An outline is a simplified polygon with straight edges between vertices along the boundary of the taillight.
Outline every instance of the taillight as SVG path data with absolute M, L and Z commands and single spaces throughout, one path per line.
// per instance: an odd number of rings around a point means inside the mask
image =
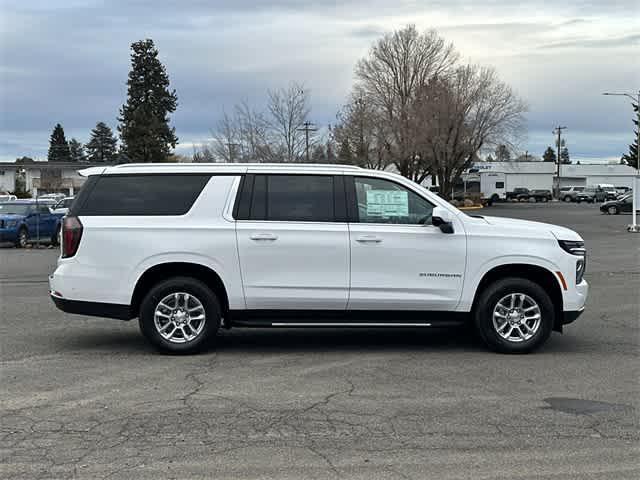
M 75 255 L 79 246 L 82 235 L 83 227 L 78 217 L 67 216 L 63 218 L 62 237 L 62 258 L 67 258 Z

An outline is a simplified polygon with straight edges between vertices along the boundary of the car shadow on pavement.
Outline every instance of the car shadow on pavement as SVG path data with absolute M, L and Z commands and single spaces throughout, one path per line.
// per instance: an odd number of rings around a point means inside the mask
M 222 330 L 211 344 L 204 348 L 201 353 L 228 352 L 268 353 L 386 351 L 446 352 L 451 351 L 482 351 L 487 349 L 468 330 L 461 328 L 435 329 L 349 329 L 255 329 L 244 329 Z M 57 348 L 79 351 L 111 351 L 115 354 L 141 354 L 146 355 L 155 351 L 138 332 L 117 330 L 112 332 L 101 330 L 97 332 L 76 332 L 61 339 L 62 344 L 58 343 Z

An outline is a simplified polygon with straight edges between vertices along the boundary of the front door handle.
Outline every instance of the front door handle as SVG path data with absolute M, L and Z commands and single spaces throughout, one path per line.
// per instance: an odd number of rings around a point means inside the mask
M 278 237 L 276 235 L 268 233 L 255 233 L 257 234 L 252 234 L 250 237 L 251 240 L 260 241 L 273 241 L 277 240 Z
M 381 243 L 383 240 L 379 237 L 372 235 L 365 235 L 356 238 L 356 241 L 360 243 Z

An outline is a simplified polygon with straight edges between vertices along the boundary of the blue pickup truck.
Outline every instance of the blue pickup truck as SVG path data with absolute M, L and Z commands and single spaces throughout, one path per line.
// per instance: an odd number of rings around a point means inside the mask
M 13 201 L 0 203 L 0 243 L 9 242 L 13 243 L 18 247 L 24 248 L 31 241 L 49 242 L 58 245 L 61 222 L 64 214 L 51 212 L 52 202 L 37 202 L 33 200 L 15 200 Z

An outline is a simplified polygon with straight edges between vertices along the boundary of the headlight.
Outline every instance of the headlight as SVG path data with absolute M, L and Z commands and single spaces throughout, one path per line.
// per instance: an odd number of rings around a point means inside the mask
M 576 260 L 576 285 L 582 282 L 586 268 L 586 250 L 584 247 L 584 241 L 572 241 L 558 240 L 560 247 L 568 253 L 572 255 L 583 257 Z
M 5 223 L 6 228 L 15 228 L 17 225 L 17 220 L 10 220 Z

